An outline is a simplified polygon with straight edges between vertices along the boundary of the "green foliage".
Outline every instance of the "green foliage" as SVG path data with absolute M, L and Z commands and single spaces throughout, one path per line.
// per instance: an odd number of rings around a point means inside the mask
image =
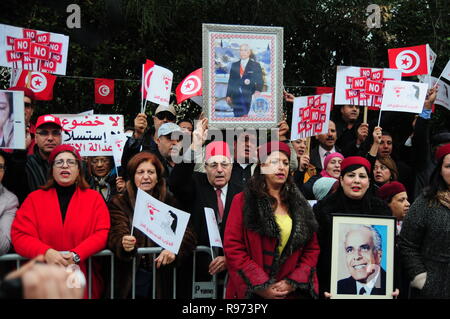
M 67 69 L 67 76 L 125 79 L 116 83 L 114 106 L 98 105 L 93 103 L 93 80 L 59 77 L 54 92 L 54 101 L 39 102 L 37 115 L 48 112 L 63 113 L 75 113 L 94 108 L 97 113 L 115 112 L 124 114 L 129 125 L 140 108 L 140 90 L 141 66 L 147 58 L 174 71 L 174 88 L 188 74 L 202 65 L 202 23 L 241 24 L 284 27 L 284 81 L 286 89 L 296 95 L 314 93 L 312 86 L 334 86 L 336 65 L 349 65 L 375 67 L 388 67 L 387 49 L 397 47 L 429 43 L 438 56 L 433 75 L 439 75 L 450 56 L 449 17 L 450 2 L 446 0 L 418 0 L 414 1 L 398 0 L 317 0 L 261 0 L 251 1 L 229 0 L 133 0 L 57 1 L 5 0 L 0 3 L 1 23 L 70 35 L 69 59 Z M 68 29 L 66 25 L 67 14 L 66 6 L 75 2 L 81 6 L 81 29 Z M 366 24 L 367 16 L 366 8 L 370 3 L 378 4 L 382 9 L 381 28 L 369 29 Z M 177 107 L 182 116 L 194 117 L 202 110 L 192 102 L 188 101 Z M 435 117 L 438 125 L 445 126 L 448 113 L 444 110 L 438 112 Z M 8 75 L 4 71 L 0 83 L 1 87 L 8 87 Z

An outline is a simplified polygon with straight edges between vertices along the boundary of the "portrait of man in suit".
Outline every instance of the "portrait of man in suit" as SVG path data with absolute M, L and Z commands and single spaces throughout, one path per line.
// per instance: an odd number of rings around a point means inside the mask
M 254 94 L 258 95 L 262 91 L 264 83 L 261 65 L 252 58 L 251 50 L 248 44 L 241 44 L 239 52 L 240 54 L 240 60 L 236 62 L 232 63 L 228 83 L 226 97 L 226 101 L 233 109 L 234 117 L 243 117 L 248 116 L 252 102 L 252 98 Z
M 345 262 L 349 277 L 339 280 L 337 284 L 337 294 L 343 294 L 366 295 L 386 295 L 386 272 L 381 266 L 381 262 L 383 253 L 382 246 L 382 239 L 380 233 L 373 227 L 369 225 L 352 225 L 346 232 L 344 238 L 344 246 Z

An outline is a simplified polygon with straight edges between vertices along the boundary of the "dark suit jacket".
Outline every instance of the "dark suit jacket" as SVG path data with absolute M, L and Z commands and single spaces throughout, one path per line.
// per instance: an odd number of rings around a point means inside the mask
M 337 294 L 351 294 L 358 295 L 356 281 L 351 276 L 349 277 L 338 281 L 337 290 Z M 371 292 L 371 295 L 386 295 L 386 272 L 381 268 L 379 277 L 376 283 Z
M 311 149 L 310 156 L 310 164 L 314 165 L 318 170 L 317 173 L 318 173 L 323 169 L 320 157 L 319 150 L 319 145 L 317 145 L 317 146 Z M 341 152 L 340 148 L 335 145 L 335 148 L 336 152 L 342 153 Z
M 242 77 L 240 75 L 240 60 L 232 64 L 230 71 L 230 75 L 228 83 L 227 92 L 226 96 L 231 97 L 234 108 L 241 109 L 243 113 L 247 114 L 250 108 L 252 96 L 256 91 L 262 91 L 264 82 L 263 83 L 262 70 L 259 63 L 249 59 Z
M 194 163 L 180 163 L 175 166 L 169 179 L 170 188 L 177 200 L 180 201 L 184 209 L 190 212 L 194 228 L 198 238 L 198 245 L 204 245 L 209 246 L 209 240 L 204 210 L 205 206 L 211 208 L 216 212 L 216 219 L 218 220 L 218 209 L 216 192 L 213 187 L 209 182 L 206 173 L 194 172 Z M 242 191 L 243 188 L 229 181 L 224 210 L 223 220 L 218 226 L 223 240 L 224 231 L 226 222 L 233 197 L 238 193 Z

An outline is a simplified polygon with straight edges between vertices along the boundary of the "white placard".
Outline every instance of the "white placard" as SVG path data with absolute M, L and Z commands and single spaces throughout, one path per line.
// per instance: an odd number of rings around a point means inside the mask
M 178 253 L 190 216 L 190 214 L 170 206 L 158 200 L 140 189 L 138 189 L 133 221 L 133 227 L 136 227 L 152 240 L 160 246 L 178 255 Z
M 442 77 L 450 81 L 450 60 L 449 60 L 446 65 L 440 77 Z
M 386 81 L 381 109 L 383 111 L 391 111 L 415 113 L 421 113 L 422 111 L 428 88 L 428 84 L 415 82 L 403 81 Z
M 113 156 L 113 152 L 110 140 L 112 135 L 122 134 L 124 129 L 124 120 L 123 115 L 114 114 L 112 115 L 89 115 L 67 114 L 54 114 L 54 116 L 59 117 L 63 127 L 62 144 L 69 144 L 79 151 L 81 156 Z
M 435 103 L 444 107 L 449 110 L 450 110 L 450 85 L 449 85 L 445 83 L 441 80 L 438 81 L 438 79 L 434 77 L 431 77 L 431 84 L 432 86 L 436 86 L 437 92 Z
M 147 72 L 146 77 L 150 76 L 149 80 L 145 79 L 145 83 L 149 83 L 149 86 L 147 90 L 147 100 L 158 104 L 167 105 L 168 107 L 170 100 L 170 96 L 172 84 L 173 77 L 173 73 L 169 70 L 158 65 L 154 65 L 150 72 Z
M 332 94 L 323 94 L 319 95 L 298 97 L 294 99 L 292 120 L 291 127 L 291 140 L 295 140 L 321 134 L 325 134 L 328 132 L 328 128 L 330 117 Z
M 110 143 L 112 147 L 112 150 L 115 164 L 116 168 L 121 166 L 121 160 L 123 152 L 124 147 L 127 140 L 127 136 L 124 134 L 118 134 L 116 135 L 111 135 Z
M 25 131 L 24 108 L 24 91 L 16 91 L 0 90 L 0 149 L 25 149 Z
M 69 45 L 69 37 L 61 34 L 0 24 L 0 65 L 11 68 L 45 72 L 64 75 L 66 74 L 67 57 Z
M 210 208 L 205 207 L 204 209 L 207 226 L 210 244 L 211 248 L 212 246 L 223 248 L 222 242 L 214 210 Z
M 401 80 L 402 70 L 397 69 L 360 67 L 348 66 L 338 66 L 337 69 L 336 81 L 335 98 L 334 104 L 339 105 L 349 104 L 352 105 L 367 106 L 371 109 L 378 109 L 381 105 L 383 93 L 383 84 L 388 80 Z

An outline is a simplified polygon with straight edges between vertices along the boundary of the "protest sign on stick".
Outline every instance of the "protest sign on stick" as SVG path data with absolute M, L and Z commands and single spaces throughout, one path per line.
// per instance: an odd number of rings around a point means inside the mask
M 364 106 L 371 110 L 378 110 L 381 104 L 384 84 L 386 80 L 401 80 L 401 70 L 346 66 L 337 66 L 335 98 L 334 104 L 339 105 L 355 105 Z
M 42 72 L 46 72 L 64 75 L 66 74 L 67 57 L 69 45 L 69 37 L 64 35 L 60 34 L 28 29 L 2 24 L 0 24 L 0 66 L 19 69 Z
M 138 188 L 132 226 L 138 229 L 152 240 L 158 245 L 178 255 L 178 253 L 190 216 L 190 214 L 170 206 L 158 200 L 139 188 Z
M 305 138 L 320 134 L 325 134 L 328 130 L 328 124 L 330 117 L 331 104 L 332 94 L 321 94 L 323 95 L 306 96 L 294 98 L 291 128 L 291 140 L 295 140 L 301 138 Z
M 381 118 L 381 111 L 394 111 L 398 112 L 421 113 L 422 111 L 427 92 L 428 86 L 427 84 L 414 82 L 402 81 L 386 81 L 380 113 Z M 378 127 L 380 124 L 380 120 L 379 118 Z
M 55 114 L 55 116 L 59 117 L 63 126 L 62 143 L 65 144 L 69 144 L 79 151 L 81 156 L 113 156 L 113 151 L 110 142 L 112 135 L 117 135 L 123 133 L 124 125 L 124 120 L 123 115 L 114 114 L 112 115 L 89 115 L 67 114 Z

